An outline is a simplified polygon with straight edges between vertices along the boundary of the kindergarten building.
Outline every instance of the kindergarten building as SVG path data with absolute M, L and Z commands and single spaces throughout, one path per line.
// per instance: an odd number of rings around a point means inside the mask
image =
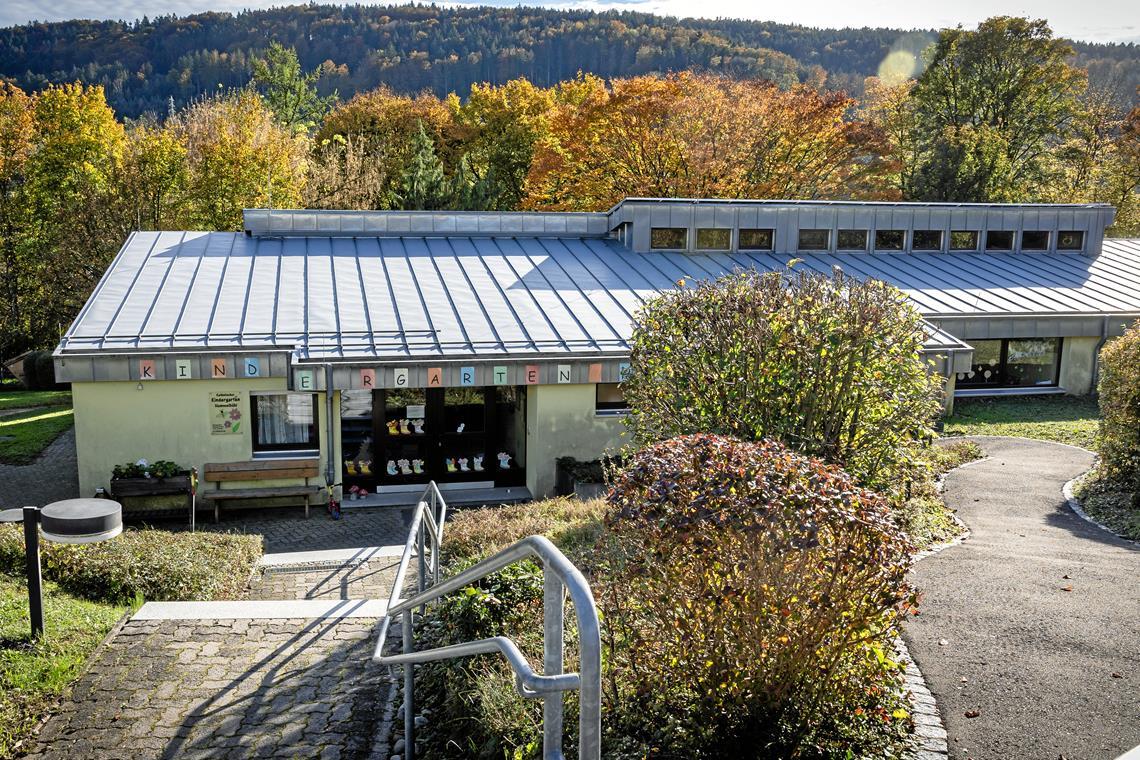
M 55 351 L 57 378 L 72 382 L 81 493 L 107 486 L 114 465 L 143 458 L 202 468 L 204 464 L 319 457 L 321 479 L 371 492 L 365 503 L 407 503 L 432 479 L 462 499 L 496 501 L 551 494 L 557 457 L 594 458 L 621 443 L 623 403 L 620 381 L 628 365 L 628 342 L 638 308 L 659 292 L 742 268 L 780 270 L 794 257 L 807 269 L 885 280 L 903 289 L 927 320 L 924 355 L 945 379 L 947 405 L 966 395 L 1022 393 L 1089 394 L 1095 381 L 1097 348 L 1140 316 L 1140 241 L 1104 239 L 1115 212 L 1107 205 L 1021 205 L 627 199 L 605 213 L 492 213 L 247 210 L 242 232 L 136 232 L 131 235 Z

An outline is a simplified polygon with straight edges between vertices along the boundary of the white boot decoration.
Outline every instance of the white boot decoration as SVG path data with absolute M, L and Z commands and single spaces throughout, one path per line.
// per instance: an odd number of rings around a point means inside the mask
M 511 455 L 505 452 L 499 452 L 497 456 L 499 463 L 500 468 L 505 470 L 510 469 L 510 465 Z
M 401 434 L 406 435 L 411 434 L 411 431 L 408 425 L 409 420 L 405 418 L 400 420 L 399 421 L 399 429 Z
M 478 456 L 474 457 L 473 462 L 473 467 L 474 471 L 481 472 L 485 470 L 482 465 L 484 458 L 483 454 Z
M 457 433 L 461 433 L 464 431 L 465 427 L 465 423 L 460 423 L 457 427 L 456 431 Z
M 399 459 L 398 463 L 402 474 L 407 475 L 412 474 L 412 470 L 408 459 Z
M 468 458 L 460 458 L 458 461 L 460 471 L 465 472 L 471 471 L 468 465 L 469 461 Z
M 423 426 L 426 420 L 422 419 L 414 419 L 410 421 L 413 427 L 415 434 L 424 434 Z

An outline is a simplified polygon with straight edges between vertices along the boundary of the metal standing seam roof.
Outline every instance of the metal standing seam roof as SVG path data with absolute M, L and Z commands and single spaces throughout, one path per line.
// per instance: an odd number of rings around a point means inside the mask
M 595 237 L 462 236 L 346 237 L 313 236 L 261 237 L 219 232 L 133 232 L 60 344 L 60 354 L 257 349 L 293 350 L 299 360 L 338 359 L 384 360 L 510 356 L 539 357 L 623 355 L 635 314 L 645 300 L 685 279 L 692 282 L 750 266 L 764 271 L 784 268 L 789 256 L 754 252 L 636 253 L 613 239 Z M 828 273 L 837 265 L 850 275 L 883 279 L 903 289 L 926 317 L 1140 314 L 1140 240 L 1106 240 L 1101 255 L 989 253 L 798 254 L 800 266 Z M 952 336 L 931 334 L 931 345 L 951 345 Z

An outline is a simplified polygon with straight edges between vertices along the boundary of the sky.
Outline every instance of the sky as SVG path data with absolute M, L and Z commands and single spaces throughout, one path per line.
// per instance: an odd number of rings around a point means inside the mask
M 871 0 L 732 0 L 658 0 L 525 0 L 524 4 L 554 8 L 625 9 L 679 16 L 726 17 L 757 19 L 819 27 L 883 27 L 907 29 L 934 29 L 961 24 L 969 28 L 984 18 L 996 15 L 1016 15 L 1047 19 L 1057 35 L 1092 42 L 1140 42 L 1140 4 L 1133 0 L 1036 0 L 942 0 L 938 2 Z M 0 4 L 0 26 L 26 23 L 32 20 L 50 21 L 76 18 L 127 19 L 169 14 L 185 15 L 209 10 L 230 11 L 290 4 L 281 0 L 6 0 Z M 438 4 L 484 4 L 514 7 L 520 0 L 490 0 L 480 3 L 460 3 L 442 2 Z

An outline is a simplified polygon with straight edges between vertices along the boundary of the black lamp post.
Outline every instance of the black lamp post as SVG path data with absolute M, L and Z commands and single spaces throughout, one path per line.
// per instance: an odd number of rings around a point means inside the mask
M 0 522 L 23 522 L 24 528 L 30 618 L 33 638 L 44 634 L 41 567 L 39 545 L 39 536 L 41 529 L 45 539 L 61 543 L 79 544 L 100 542 L 113 538 L 122 532 L 122 509 L 119 503 L 111 500 L 83 498 L 58 501 L 41 508 L 30 506 L 0 512 Z

